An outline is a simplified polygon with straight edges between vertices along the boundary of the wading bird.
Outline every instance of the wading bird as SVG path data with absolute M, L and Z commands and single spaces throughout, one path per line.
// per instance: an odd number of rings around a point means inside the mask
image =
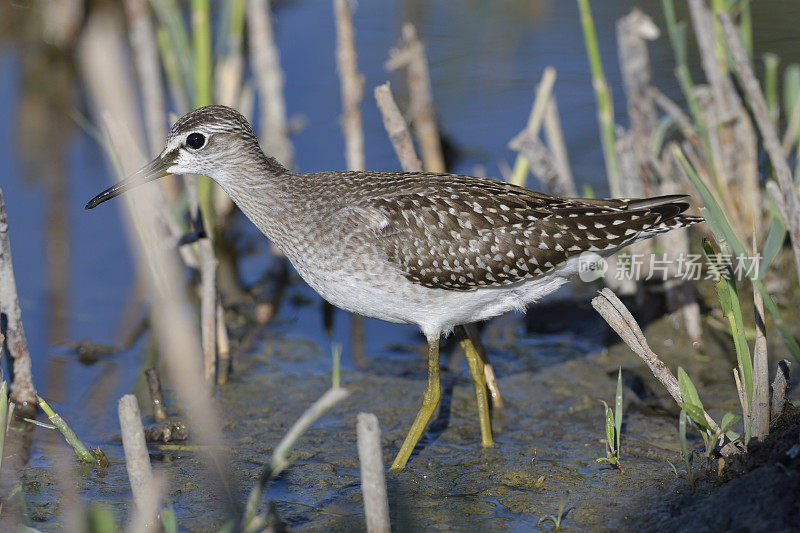
M 180 118 L 171 129 L 165 150 L 144 168 L 93 198 L 86 206 L 88 210 L 138 185 L 169 174 L 201 174 L 215 180 L 241 210 L 286 255 L 302 278 L 327 301 L 344 310 L 385 321 L 418 326 L 428 341 L 428 380 L 420 409 L 390 469 L 402 471 L 440 400 L 439 365 L 439 339 L 458 326 L 490 318 L 512 310 L 520 310 L 557 289 L 576 273 L 581 254 L 589 251 L 605 257 L 632 243 L 703 220 L 682 213 L 689 207 L 688 196 L 675 195 L 641 199 L 577 199 L 559 198 L 493 180 L 449 174 L 354 171 L 295 173 L 263 153 L 252 129 L 243 115 L 227 107 L 215 105 L 197 109 Z M 466 350 L 476 388 L 483 446 L 492 445 L 486 394 L 482 390 L 482 364 L 474 350 Z

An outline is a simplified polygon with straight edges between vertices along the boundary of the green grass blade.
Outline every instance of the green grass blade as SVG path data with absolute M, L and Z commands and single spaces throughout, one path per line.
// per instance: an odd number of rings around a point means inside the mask
M 773 213 L 771 217 L 770 225 L 765 243 L 763 247 L 762 256 L 759 265 L 758 279 L 763 279 L 765 273 L 776 257 L 781 249 L 785 240 L 787 233 L 785 225 L 778 214 Z
M 725 264 L 721 265 L 713 259 L 716 255 L 709 242 L 704 242 L 703 249 L 708 265 L 714 265 L 720 270 L 716 273 L 719 277 L 716 286 L 722 309 L 724 314 L 728 319 L 734 343 L 739 371 L 745 383 L 745 388 L 748 402 L 752 400 L 752 361 L 747 341 L 745 328 L 732 265 Z
M 40 397 L 38 397 L 39 406 L 48 417 L 53 425 L 61 432 L 68 444 L 72 447 L 76 454 L 82 461 L 90 463 L 96 462 L 96 458 L 81 441 L 74 432 L 59 415 L 55 413 L 46 401 Z
M 678 381 L 683 402 L 698 407 L 702 412 L 704 409 L 696 389 L 693 383 L 686 372 L 684 371 L 682 367 L 678 367 Z M 704 420 L 704 416 L 700 417 Z
M 194 89 L 192 81 L 194 79 L 192 49 L 190 43 L 189 34 L 179 5 L 177 0 L 149 0 L 160 24 L 166 29 L 172 46 L 162 51 L 174 55 L 174 60 L 179 68 L 183 92 L 189 96 L 189 101 L 194 101 Z
M 615 401 L 615 412 L 614 416 L 615 428 L 615 449 L 618 459 L 619 455 L 621 440 L 621 430 L 623 411 L 622 383 L 621 378 L 621 367 L 619 367 Z
M 675 156 L 683 168 L 708 208 L 704 215 L 718 240 L 726 242 L 732 249 L 734 256 L 741 261 L 753 284 L 763 297 L 765 306 L 769 311 L 787 346 L 795 359 L 800 363 L 800 346 L 794 338 L 788 328 L 772 298 L 766 290 L 751 265 L 743 245 L 733 231 L 719 205 L 711 192 L 705 185 L 688 162 L 680 149 L 676 147 Z
M 592 15 L 588 0 L 578 0 L 581 21 L 587 53 L 589 60 L 596 100 L 597 112 L 608 182 L 612 197 L 622 196 L 616 149 L 616 140 L 613 107 L 613 103 L 604 73 Z
M 726 413 L 723 418 L 720 424 L 720 433 L 726 433 L 730 429 L 732 425 L 738 421 L 740 417 L 731 413 Z
M 607 446 L 607 451 L 609 455 L 613 455 L 615 447 L 614 436 L 615 424 L 613 411 L 606 405 L 606 414 L 605 427 Z
M 162 510 L 160 514 L 160 520 L 162 527 L 164 533 L 178 533 L 177 519 L 171 502 L 168 507 Z
M 712 429 L 708 424 L 705 419 L 704 411 L 697 406 L 686 402 L 679 402 L 679 406 L 683 409 L 697 426 L 702 430 L 708 430 Z
M 769 116 L 774 124 L 778 124 L 780 110 L 779 108 L 778 85 L 778 73 L 779 57 L 773 53 L 767 53 L 763 56 L 765 71 L 764 92 Z

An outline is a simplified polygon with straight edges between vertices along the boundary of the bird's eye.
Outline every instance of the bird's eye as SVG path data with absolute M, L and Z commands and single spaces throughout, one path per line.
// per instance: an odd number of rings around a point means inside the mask
M 187 136 L 186 142 L 187 146 L 195 150 L 200 148 L 204 145 L 206 140 L 204 135 L 200 133 L 194 132 Z

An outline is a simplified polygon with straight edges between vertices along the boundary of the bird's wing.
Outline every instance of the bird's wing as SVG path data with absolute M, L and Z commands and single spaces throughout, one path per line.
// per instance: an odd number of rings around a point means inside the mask
M 366 198 L 345 208 L 340 215 L 349 218 L 349 225 L 370 233 L 370 240 L 384 252 L 388 261 L 398 267 L 408 280 L 426 287 L 453 290 L 473 290 L 480 287 L 501 286 L 542 275 L 554 269 L 572 256 L 587 251 L 601 252 L 615 249 L 650 235 L 688 224 L 688 218 L 679 216 L 688 206 L 686 197 L 678 196 L 633 200 L 562 199 L 498 182 L 472 179 L 462 181 L 450 180 L 433 187 Z

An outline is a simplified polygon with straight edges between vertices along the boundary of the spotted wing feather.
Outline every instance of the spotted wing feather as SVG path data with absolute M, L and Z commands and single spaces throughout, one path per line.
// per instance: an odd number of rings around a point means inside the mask
M 426 190 L 396 191 L 390 195 L 368 198 L 351 207 L 351 213 L 372 228 L 378 245 L 383 249 L 388 260 L 399 268 L 410 281 L 427 287 L 454 290 L 473 290 L 480 287 L 501 286 L 546 274 L 573 256 L 586 251 L 605 252 L 670 229 L 693 223 L 679 214 L 689 207 L 685 197 L 681 196 L 634 200 L 563 199 L 498 182 L 472 179 L 446 181 Z

